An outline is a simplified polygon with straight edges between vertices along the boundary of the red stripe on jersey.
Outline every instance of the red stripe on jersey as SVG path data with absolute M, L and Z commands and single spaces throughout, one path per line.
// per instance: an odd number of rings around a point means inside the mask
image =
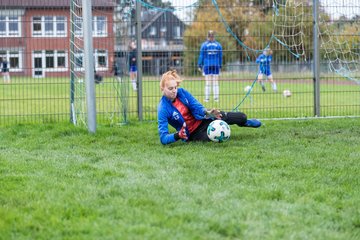
M 200 125 L 202 121 L 200 120 L 196 120 L 187 107 L 186 107 L 177 97 L 173 103 L 173 106 L 176 107 L 183 117 L 186 123 L 188 129 L 190 133 L 191 133 L 196 130 L 196 128 Z

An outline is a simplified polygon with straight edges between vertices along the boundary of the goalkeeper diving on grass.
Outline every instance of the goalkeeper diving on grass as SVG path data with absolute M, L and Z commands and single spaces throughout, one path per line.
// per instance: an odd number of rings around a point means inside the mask
M 277 92 L 277 87 L 272 75 L 271 71 L 272 51 L 270 48 L 265 48 L 262 54 L 257 57 L 256 61 L 259 65 L 258 80 L 262 88 L 263 92 L 267 91 L 266 90 L 263 78 L 264 78 L 270 81 L 272 88 L 274 92 Z
M 179 87 L 182 80 L 175 70 L 171 70 L 162 75 L 160 83 L 160 88 L 163 95 L 160 100 L 158 107 L 158 130 L 160 138 L 160 142 L 165 145 L 181 140 L 185 141 L 210 141 L 207 135 L 207 129 L 209 124 L 216 119 L 220 119 L 231 125 L 235 124 L 241 127 L 248 127 L 257 128 L 262 125 L 260 121 L 255 119 L 247 119 L 247 114 L 240 112 L 225 112 L 218 109 L 206 109 L 191 93 L 184 89 Z M 177 132 L 170 133 L 169 130 L 169 125 L 175 128 Z

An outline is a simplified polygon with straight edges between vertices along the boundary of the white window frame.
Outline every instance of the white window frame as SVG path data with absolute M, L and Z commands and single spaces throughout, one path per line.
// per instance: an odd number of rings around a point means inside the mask
M 57 67 L 55 64 L 55 54 L 56 50 L 44 50 L 45 54 L 45 63 L 44 67 L 45 71 L 49 71 L 53 72 Z M 47 59 L 50 58 L 51 58 L 53 63 L 53 67 L 48 67 L 47 64 Z
M 107 37 L 108 33 L 107 28 L 108 24 L 107 23 L 107 17 L 105 16 L 93 16 L 93 25 L 92 23 L 93 35 L 95 37 Z
M 108 51 L 103 49 L 96 49 L 94 53 L 95 59 L 95 67 L 96 71 L 107 71 L 108 69 Z M 105 57 L 105 66 L 101 66 L 99 63 L 99 57 Z
M 43 78 L 45 77 L 45 73 L 44 68 L 45 70 L 44 64 L 46 60 L 45 59 L 45 55 L 44 57 L 43 51 L 39 50 L 34 50 L 33 52 L 32 50 L 32 55 L 31 60 L 32 58 L 32 74 L 34 78 Z M 40 58 L 41 60 L 41 67 L 35 67 L 36 63 L 35 62 L 35 58 Z
M 55 23 L 54 23 L 56 31 L 55 35 L 58 36 L 67 36 L 67 20 L 66 16 L 56 16 L 55 19 Z M 64 30 L 59 30 L 59 26 L 60 24 L 63 25 Z
M 104 49 L 95 49 L 94 52 L 94 66 L 96 71 L 107 71 L 109 70 L 108 55 L 108 51 Z M 79 51 L 75 52 L 74 57 L 75 71 L 83 71 L 85 70 L 84 65 L 84 54 L 82 50 L 77 50 Z M 101 66 L 99 63 L 98 58 L 100 57 L 104 57 L 105 59 L 105 66 Z M 82 63 L 82 66 L 78 66 L 77 63 L 78 59 L 81 59 Z
M 7 37 L 7 25 L 6 16 L 0 16 L 0 23 L 2 24 L 4 29 L 2 30 L 0 30 L 0 37 Z
M 33 16 L 32 19 L 31 30 L 32 28 L 32 37 L 67 37 L 67 20 L 66 16 Z M 38 31 L 34 31 L 34 24 L 40 24 L 40 28 L 42 28 Z M 64 25 L 64 30 L 58 30 L 59 23 L 60 24 Z M 46 29 L 49 25 L 51 29 Z M 35 20 L 33 19 L 38 18 Z
M 150 27 L 149 36 L 156 36 L 156 32 L 157 30 L 155 26 L 152 26 Z
M 49 37 L 54 36 L 55 31 L 56 32 L 54 28 L 54 16 L 42 16 L 42 21 L 44 26 L 43 30 L 42 35 L 45 36 Z M 47 26 L 50 26 L 50 29 L 47 29 Z
M 179 26 L 174 26 L 174 39 L 181 39 L 182 38 L 181 35 L 181 27 Z
M 66 50 L 57 50 L 57 51 L 55 55 L 55 66 L 57 66 L 57 69 L 63 69 L 67 70 L 68 68 L 68 62 L 67 58 L 68 54 Z M 59 62 L 58 61 L 60 57 L 63 57 L 64 59 L 65 66 L 59 66 Z
M 108 27 L 107 18 L 108 17 L 100 15 L 102 16 L 93 16 L 92 25 L 92 36 L 95 37 L 107 37 L 108 35 Z M 74 25 L 75 23 L 75 33 L 74 33 L 76 37 L 83 37 L 83 21 L 82 17 L 79 17 L 75 16 Z M 103 25 L 100 25 L 100 23 L 103 23 Z M 103 29 L 100 27 L 103 26 Z
M 5 31 L 1 31 L 0 33 L 0 37 L 21 37 L 21 28 L 22 30 L 21 24 L 22 24 L 20 16 L 1 16 L 2 18 L 6 18 L 1 21 L 5 23 Z M 14 31 L 10 30 L 10 24 L 14 24 L 14 22 L 17 26 L 17 31 Z
M 12 72 L 19 72 L 23 71 L 23 52 L 20 50 L 0 50 L 0 57 L 3 57 L 1 58 L 6 59 L 9 65 L 9 71 Z M 11 64 L 10 58 L 14 58 L 12 57 L 17 57 L 18 59 L 19 65 L 16 69 L 13 65 L 12 67 Z
M 67 50 L 42 50 L 40 51 L 33 51 L 33 58 L 36 54 L 37 57 L 41 57 L 42 61 L 43 71 L 46 72 L 64 72 L 68 70 L 68 57 Z M 59 67 L 58 64 L 58 56 L 65 57 L 65 67 Z M 54 67 L 47 67 L 46 64 L 46 58 L 49 57 L 53 57 Z M 51 51 L 52 53 L 49 52 Z
M 31 30 L 32 28 L 32 37 L 41 37 L 44 30 L 42 22 L 42 20 L 41 16 L 33 16 L 32 19 Z M 40 26 L 40 30 L 36 30 L 35 32 L 34 27 L 34 25 L 35 23 Z M 36 20 L 33 19 L 37 18 L 36 19 Z

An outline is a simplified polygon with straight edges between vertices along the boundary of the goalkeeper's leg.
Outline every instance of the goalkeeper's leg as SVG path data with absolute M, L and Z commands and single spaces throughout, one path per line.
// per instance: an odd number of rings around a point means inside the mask
M 257 128 L 261 126 L 262 124 L 259 120 L 255 119 L 247 119 L 247 115 L 245 113 L 239 112 L 227 112 L 221 111 L 222 117 L 222 119 L 230 125 L 232 125 L 236 124 L 241 127 L 250 127 Z

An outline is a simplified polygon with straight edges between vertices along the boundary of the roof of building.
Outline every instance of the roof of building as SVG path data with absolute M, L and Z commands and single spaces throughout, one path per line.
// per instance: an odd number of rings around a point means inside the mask
M 165 14 L 169 14 L 173 15 L 174 18 L 178 19 L 178 21 L 184 23 L 172 12 L 167 12 L 163 11 L 157 12 L 147 11 L 143 11 L 141 16 L 142 26 L 142 31 L 146 30 L 146 29 L 160 17 Z

